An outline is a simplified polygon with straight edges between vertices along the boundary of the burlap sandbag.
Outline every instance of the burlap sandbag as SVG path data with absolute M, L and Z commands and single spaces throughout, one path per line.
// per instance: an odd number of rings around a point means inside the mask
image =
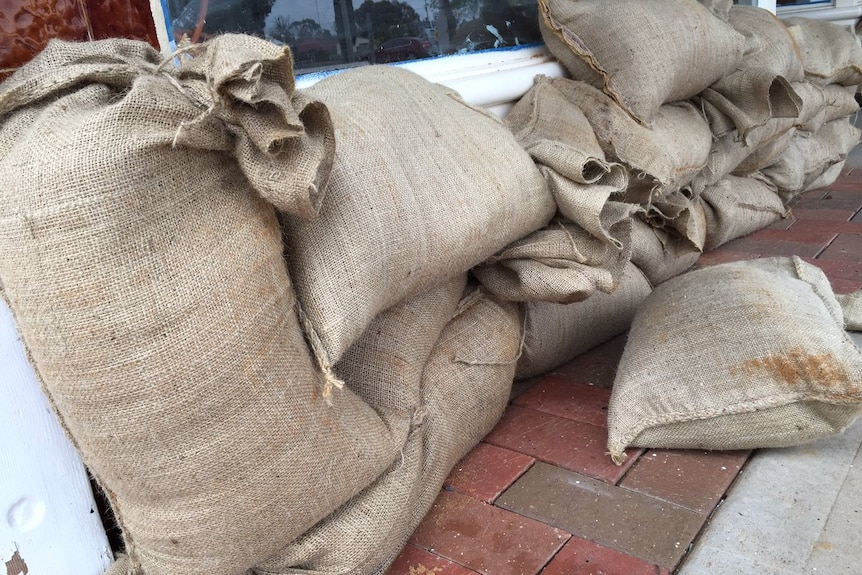
M 324 106 L 292 94 L 291 54 L 285 49 L 251 37 L 226 36 L 195 49 L 195 59 L 177 72 L 146 44 L 118 39 L 86 44 L 53 43 L 0 87 L 0 280 L 32 362 L 66 431 L 109 497 L 129 551 L 113 572 L 159 575 L 239 574 L 273 553 L 366 486 L 399 456 L 398 430 L 388 428 L 374 410 L 346 389 L 329 406 L 294 314 L 294 294 L 285 268 L 275 209 L 261 197 L 299 214 L 313 214 L 332 149 L 332 129 Z M 352 462 L 348 473 L 332 472 L 335 462 Z
M 597 293 L 585 301 L 565 305 L 543 302 L 525 304 L 525 333 L 523 351 L 517 365 L 516 378 L 528 378 L 543 374 L 572 360 L 581 354 L 605 342 L 627 330 L 638 307 L 653 288 L 641 271 L 634 264 L 629 263 L 616 290 L 609 294 Z
M 746 40 L 744 57 L 738 66 L 702 92 L 700 97 L 708 101 L 731 119 L 741 138 L 746 141 L 750 131 L 773 118 L 797 118 L 802 102 L 790 83 L 803 80 L 803 70 L 796 43 L 782 22 L 773 14 L 767 10 L 753 6 L 737 6 L 730 9 L 729 22 L 737 32 L 743 34 Z
M 607 219 L 611 214 L 605 208 L 608 201 L 628 187 L 628 173 L 623 165 L 608 161 L 587 119 L 575 103 L 568 99 L 564 90 L 569 84 L 554 81 L 545 76 L 538 76 L 533 87 L 515 105 L 504 121 L 517 140 L 535 161 L 546 180 L 557 204 L 559 214 L 597 237 L 622 249 L 624 238 L 615 237 L 608 228 L 614 223 Z
M 776 187 L 778 193 L 786 204 L 800 192 L 811 189 L 811 185 L 819 180 L 828 183 L 820 177 L 831 168 L 845 160 L 847 155 L 859 142 L 860 132 L 846 117 L 823 124 L 817 133 L 797 132 L 783 152 L 778 157 L 775 163 L 761 170 L 762 175 Z
M 751 176 L 763 168 L 774 163 L 791 141 L 796 133 L 796 128 L 785 129 L 793 120 L 786 118 L 777 118 L 769 121 L 763 128 L 755 128 L 750 134 L 756 141 L 760 137 L 759 130 L 763 129 L 768 136 L 758 145 L 732 170 L 731 174 L 738 176 Z M 772 130 L 776 131 L 770 134 Z
M 734 4 L 732 0 L 698 0 L 698 2 L 723 21 L 727 22 L 729 18 L 729 13 Z
M 853 123 L 853 118 L 841 118 L 824 124 L 814 135 L 817 142 L 816 146 L 806 154 L 806 172 L 802 192 L 833 183 L 840 172 L 840 168 L 836 172 L 835 167 L 839 164 L 843 165 L 849 153 L 859 144 L 862 133 Z M 823 156 L 818 156 L 818 152 L 822 152 Z
M 535 164 L 499 120 L 464 103 L 452 90 L 432 83 L 405 69 L 385 65 L 349 70 L 323 80 L 308 89 L 307 94 L 328 104 L 338 140 L 335 163 L 319 218 L 309 222 L 289 215 L 286 219 L 287 260 L 300 302 L 331 363 L 335 363 L 381 311 L 477 264 L 514 241 L 546 225 L 556 210 L 555 202 Z
M 840 175 L 846 163 L 846 158 L 829 167 L 818 176 L 812 180 L 811 179 L 807 180 L 802 191 L 804 192 L 819 189 L 830 185 L 836 181 Z
M 700 199 L 693 196 L 688 188 L 667 193 L 656 200 L 647 208 L 642 217 L 654 227 L 668 230 L 687 242 L 694 251 L 703 251 L 706 234 L 706 220 Z
M 846 27 L 825 21 L 795 17 L 783 19 L 784 23 L 798 45 L 806 78 L 820 85 L 837 84 L 848 86 L 862 84 L 862 48 L 854 32 Z
M 693 105 L 686 103 L 661 106 L 654 115 L 651 129 L 641 126 L 610 98 L 587 83 L 560 78 L 549 81 L 583 112 L 594 132 L 597 140 L 608 159 L 622 163 L 632 169 L 626 194 L 629 201 L 648 205 L 653 198 L 669 190 L 675 190 L 689 183 L 707 162 L 712 140 L 710 128 L 703 116 Z
M 704 191 L 701 197 L 704 205 L 707 226 L 706 233 L 705 250 L 711 250 L 731 240 L 748 234 L 765 227 L 786 216 L 787 210 L 773 185 L 760 179 L 729 176 Z
M 839 303 L 842 309 L 844 317 L 844 328 L 849 331 L 862 331 L 862 291 L 858 291 L 850 294 L 836 294 L 836 299 Z
M 700 195 L 706 188 L 715 184 L 728 175 L 747 176 L 775 162 L 780 153 L 787 147 L 795 132 L 795 118 L 774 118 L 763 125 L 751 130 L 746 142 L 735 129 L 719 137 L 713 142 L 707 163 L 704 167 L 693 179 L 690 185 L 693 195 Z
M 672 230 L 655 228 L 640 217 L 632 217 L 632 251 L 631 262 L 641 270 L 653 286 L 657 285 L 683 272 L 693 266 L 701 255 L 700 251 L 695 249 L 691 242 L 682 238 Z
M 839 84 L 832 84 L 823 86 L 807 81 L 794 83 L 794 90 L 800 95 L 803 105 L 797 120 L 797 127 L 802 130 L 816 132 L 827 122 L 856 114 L 860 107 L 854 96 L 859 86 L 843 86 Z
M 413 507 L 421 488 L 417 473 L 423 459 L 421 445 L 414 440 L 425 416 L 422 398 L 421 381 L 425 366 L 444 328 L 454 315 L 464 291 L 467 276 L 461 275 L 452 281 L 432 288 L 380 314 L 335 367 L 336 372 L 354 392 L 401 432 L 402 455 L 374 483 L 278 553 L 255 567 L 258 573 L 307 573 L 311 570 L 327 573 L 371 573 L 392 557 L 410 531 Z
M 633 208 L 609 200 L 624 191 L 628 182 L 627 171 L 622 165 L 607 161 L 585 117 L 552 80 L 543 76 L 537 78 L 534 86 L 515 106 L 506 119 L 506 124 L 539 167 L 557 204 L 558 216 L 549 226 L 515 242 L 474 269 L 474 274 L 492 293 L 508 301 L 539 301 L 568 302 L 584 300 L 596 290 L 610 292 L 616 287 L 630 254 L 630 226 L 628 219 Z
M 433 503 L 450 470 L 498 421 L 508 400 L 521 338 L 521 323 L 517 306 L 498 303 L 480 294 L 463 301 L 431 351 L 426 336 L 440 329 L 441 314 L 449 311 L 450 318 L 458 298 L 451 298 L 453 283 L 383 313 L 337 366 L 347 381 L 346 369 L 360 378 L 371 376 L 363 385 L 376 388 L 378 372 L 384 371 L 381 388 L 368 399 L 380 398 L 382 407 L 411 403 L 412 428 L 399 458 L 377 481 L 276 556 L 256 566 L 254 575 L 316 574 L 365 575 L 384 573 Z M 367 360 L 382 361 L 383 368 L 366 366 Z M 416 324 L 417 320 L 430 320 L 428 325 Z M 417 355 L 414 343 L 423 350 Z M 405 363 L 408 358 L 419 363 Z
M 625 458 L 624 449 L 629 446 L 664 448 L 741 449 L 788 446 L 807 442 L 843 431 L 862 410 L 862 354 L 844 332 L 842 311 L 823 272 L 795 256 L 717 265 L 683 275 L 656 288 L 635 316 L 613 386 L 608 415 L 609 452 L 618 464 Z
M 575 79 L 585 81 L 602 90 L 641 124 L 649 126 L 662 104 L 688 99 L 731 72 L 742 59 L 745 38 L 695 0 L 619 0 L 611 2 L 603 0 L 539 0 L 539 24 L 545 44 Z
M 561 217 L 554 220 L 548 227 L 533 233 L 507 247 L 472 270 L 473 275 L 494 295 L 505 301 L 570 303 L 584 300 L 597 291 L 610 293 L 616 289 L 631 254 L 631 214 L 639 209 L 635 206 L 619 202 L 606 202 L 601 217 L 612 237 L 619 238 L 620 247 L 601 239 L 597 238 L 576 224 Z

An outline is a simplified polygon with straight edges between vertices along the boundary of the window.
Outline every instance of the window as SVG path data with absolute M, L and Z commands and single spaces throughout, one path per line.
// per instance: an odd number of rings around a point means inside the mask
M 256 35 L 291 46 L 298 73 L 319 71 L 375 63 L 399 62 L 453 54 L 465 54 L 483 50 L 533 45 L 542 42 L 538 27 L 538 14 L 535 0 L 167 0 L 174 38 L 178 40 L 184 36 L 196 42 L 222 32 L 242 32 Z

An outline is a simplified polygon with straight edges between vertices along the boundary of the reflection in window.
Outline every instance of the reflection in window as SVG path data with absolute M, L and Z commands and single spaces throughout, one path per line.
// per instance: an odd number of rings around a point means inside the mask
M 274 42 L 289 45 L 293 52 L 297 69 L 305 71 L 378 63 L 396 62 L 442 55 L 536 43 L 541 41 L 535 0 L 167 0 L 177 41 L 184 36 L 196 42 L 224 32 L 241 32 L 265 37 Z

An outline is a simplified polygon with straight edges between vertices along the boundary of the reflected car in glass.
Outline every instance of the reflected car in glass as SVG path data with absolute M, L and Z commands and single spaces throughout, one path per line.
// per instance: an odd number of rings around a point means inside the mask
M 390 63 L 431 57 L 433 54 L 433 49 L 431 43 L 427 40 L 415 37 L 403 37 L 389 40 L 380 45 L 377 49 L 367 55 L 365 59 L 372 63 Z

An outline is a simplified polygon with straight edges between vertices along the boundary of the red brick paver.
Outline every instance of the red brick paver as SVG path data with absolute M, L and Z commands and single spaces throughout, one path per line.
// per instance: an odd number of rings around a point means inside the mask
M 719 502 L 721 497 L 731 484 L 750 455 L 750 451 L 739 452 L 664 450 L 651 450 L 640 458 L 623 480 L 621 486 L 671 502 L 702 514 L 709 514 Z
M 541 575 L 617 575 L 669 575 L 669 571 L 658 566 L 614 550 L 577 537 L 573 537 L 541 573 Z
M 386 575 L 475 575 L 477 573 L 459 564 L 428 552 L 409 543 L 402 551 L 390 567 Z
M 548 376 L 523 395 L 513 402 L 515 405 L 600 427 L 607 427 L 607 413 L 610 396 L 610 389 L 575 383 L 567 379 L 556 376 Z
M 532 575 L 538 573 L 550 560 L 570 537 L 569 533 L 515 513 L 486 504 L 466 495 L 443 491 L 422 523 L 414 533 L 411 542 L 417 546 L 458 563 L 484 575 Z
M 463 494 L 468 495 L 487 503 L 493 503 L 500 494 L 517 480 L 536 461 L 533 457 L 485 443 L 480 443 L 454 467 L 444 485 L 444 489 L 456 491 Z
M 551 415 L 534 410 L 511 405 L 497 426 L 486 438 L 487 442 L 532 456 L 541 461 L 612 483 L 619 480 L 636 457 L 638 450 L 628 450 L 629 457 L 623 467 L 616 467 L 606 453 L 607 432 L 605 428 Z

